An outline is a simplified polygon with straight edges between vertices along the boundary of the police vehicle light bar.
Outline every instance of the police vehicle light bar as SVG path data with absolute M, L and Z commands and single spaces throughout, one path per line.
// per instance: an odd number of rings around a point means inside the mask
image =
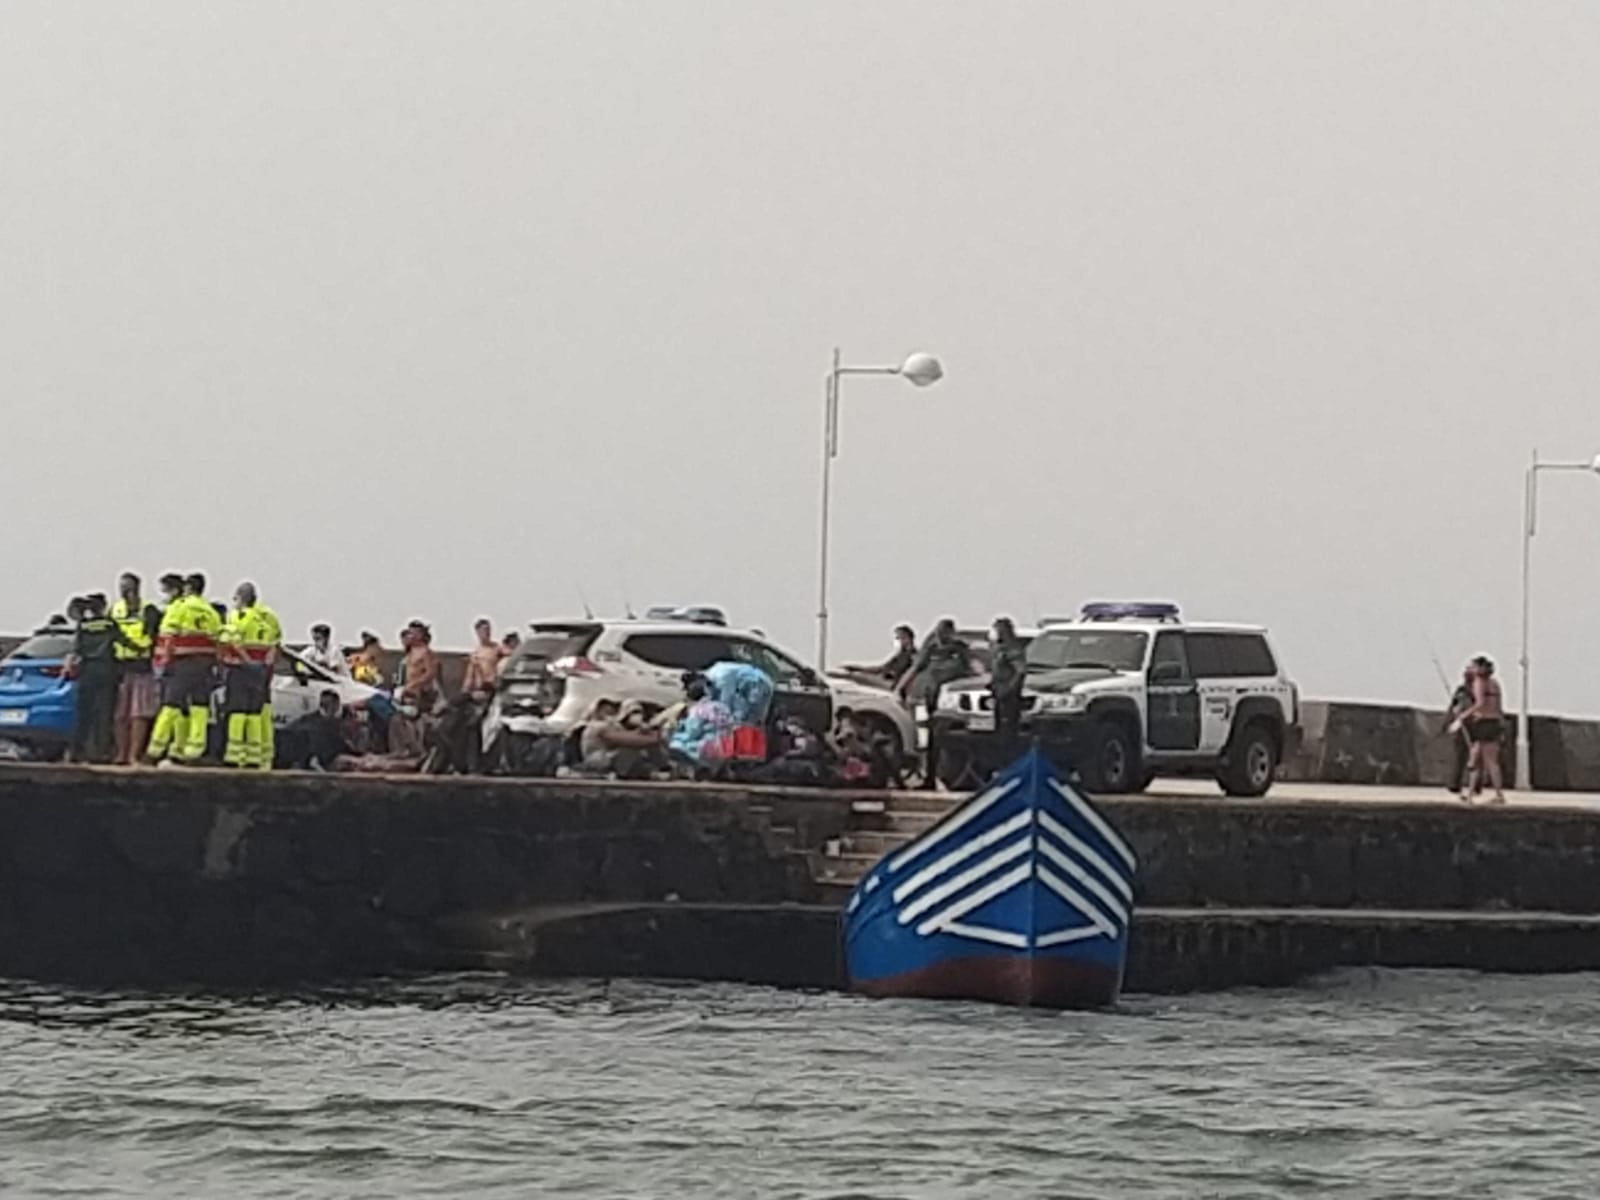
M 1174 622 L 1180 621 L 1180 610 L 1178 605 L 1168 602 L 1136 601 L 1132 602 L 1093 602 L 1084 604 L 1080 620 L 1089 621 L 1145 620 L 1151 621 Z

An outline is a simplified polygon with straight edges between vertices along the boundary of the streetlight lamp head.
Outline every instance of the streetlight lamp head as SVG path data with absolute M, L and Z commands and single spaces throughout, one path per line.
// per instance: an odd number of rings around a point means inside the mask
M 1600 476 L 1600 454 L 1597 454 L 1590 463 L 1590 470 Z
M 943 377 L 943 369 L 937 358 L 930 354 L 919 352 L 908 355 L 898 372 L 918 387 L 925 387 L 937 382 Z

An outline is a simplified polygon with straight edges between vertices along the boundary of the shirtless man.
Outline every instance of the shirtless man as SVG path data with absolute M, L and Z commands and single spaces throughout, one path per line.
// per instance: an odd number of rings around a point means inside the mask
M 1451 725 L 1452 734 L 1465 727 L 1472 743 L 1468 761 L 1467 781 L 1463 783 L 1461 799 L 1468 804 L 1481 789 L 1485 774 L 1493 790 L 1492 803 L 1501 804 L 1505 802 L 1500 754 L 1504 717 L 1502 689 L 1494 676 L 1495 666 L 1486 655 L 1474 658 L 1473 702 Z
M 503 655 L 501 647 L 494 639 L 491 622 L 486 618 L 478 620 L 474 626 L 477 642 L 469 656 L 466 671 L 461 690 L 463 694 L 492 693 L 496 686 L 499 665 Z

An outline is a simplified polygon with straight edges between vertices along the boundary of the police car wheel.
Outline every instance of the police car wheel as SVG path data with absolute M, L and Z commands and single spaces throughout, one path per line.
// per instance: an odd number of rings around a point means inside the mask
M 1134 740 L 1125 723 L 1115 720 L 1106 720 L 1097 724 L 1082 775 L 1085 786 L 1094 793 L 1123 793 L 1135 790 L 1144 777 Z
M 1266 794 L 1275 779 L 1278 753 L 1275 739 L 1267 725 L 1258 721 L 1251 724 L 1237 735 L 1228 750 L 1227 761 L 1219 773 L 1219 782 L 1227 795 L 1243 797 L 1257 797 Z

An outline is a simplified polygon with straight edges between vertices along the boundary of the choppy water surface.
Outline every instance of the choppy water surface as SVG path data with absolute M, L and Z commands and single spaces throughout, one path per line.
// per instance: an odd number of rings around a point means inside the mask
M 1039 1197 L 1580 1197 L 1600 1192 L 1600 1004 L 1596 977 L 1515 978 L 1429 973 L 1349 973 L 1297 990 L 1130 1001 L 1118 1014 L 1054 1015 L 955 1004 L 894 1003 L 726 986 L 521 982 L 474 976 L 401 983 L 370 991 L 245 998 L 104 995 L 0 984 L 0 1186 L 7 1196 L 184 1197 L 284 1196 Z

